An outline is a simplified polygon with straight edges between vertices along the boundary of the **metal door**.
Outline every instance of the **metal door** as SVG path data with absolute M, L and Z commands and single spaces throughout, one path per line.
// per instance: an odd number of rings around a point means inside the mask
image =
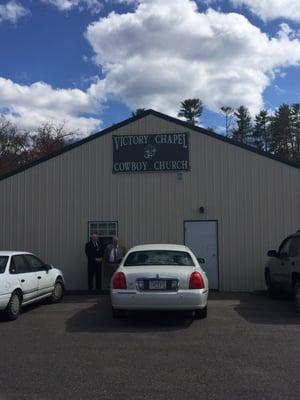
M 219 287 L 218 255 L 218 240 L 217 221 L 185 221 L 185 244 L 193 251 L 197 258 L 201 257 L 205 259 L 205 263 L 203 267 L 207 275 L 209 282 L 209 289 L 218 289 Z

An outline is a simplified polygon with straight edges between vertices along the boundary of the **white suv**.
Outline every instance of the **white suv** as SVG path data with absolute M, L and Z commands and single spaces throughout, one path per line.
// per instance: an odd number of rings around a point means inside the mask
M 24 252 L 0 251 L 0 310 L 4 310 L 8 319 L 13 320 L 17 318 L 20 312 L 21 307 L 42 299 L 49 297 L 52 302 L 58 302 L 62 300 L 64 292 L 64 280 L 62 272 L 58 269 L 46 264 L 33 254 Z

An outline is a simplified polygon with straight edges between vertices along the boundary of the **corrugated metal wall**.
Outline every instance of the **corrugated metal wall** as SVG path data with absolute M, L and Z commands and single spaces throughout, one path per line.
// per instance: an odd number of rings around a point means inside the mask
M 88 221 L 118 221 L 119 235 L 126 247 L 141 243 L 162 242 L 183 243 L 183 220 L 218 220 L 219 236 L 220 290 L 251 290 L 264 288 L 263 271 L 266 251 L 270 248 L 276 248 L 284 236 L 300 229 L 300 170 L 205 135 L 191 129 L 191 171 L 183 173 L 181 180 L 176 172 L 164 173 L 112 174 L 112 134 L 148 134 L 186 132 L 186 128 L 153 115 L 149 115 L 125 126 L 0 182 L 0 248 L 31 251 L 39 255 L 48 262 L 59 266 L 64 270 L 69 288 L 86 289 L 86 258 L 84 254 Z M 199 206 L 205 206 L 206 214 L 200 214 L 198 210 Z

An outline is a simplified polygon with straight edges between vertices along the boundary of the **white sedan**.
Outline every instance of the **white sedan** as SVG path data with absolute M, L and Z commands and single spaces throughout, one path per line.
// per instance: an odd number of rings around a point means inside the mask
M 190 310 L 194 312 L 194 317 L 198 319 L 207 317 L 208 280 L 205 273 L 200 266 L 200 262 L 204 262 L 203 258 L 198 260 L 188 247 L 181 245 L 158 244 L 142 245 L 131 248 L 112 277 L 110 290 L 113 318 L 121 318 L 126 310 Z
M 13 320 L 17 318 L 20 312 L 21 307 L 39 300 L 49 297 L 52 302 L 60 302 L 64 293 L 64 280 L 62 272 L 58 269 L 46 264 L 33 254 L 24 252 L 2 251 L 0 253 L 0 310 L 4 310 L 8 319 Z

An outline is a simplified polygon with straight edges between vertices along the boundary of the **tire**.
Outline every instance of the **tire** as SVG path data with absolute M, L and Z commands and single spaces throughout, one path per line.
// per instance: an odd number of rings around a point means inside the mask
M 9 321 L 12 321 L 17 319 L 20 313 L 21 309 L 21 297 L 19 293 L 17 292 L 13 292 L 11 296 L 10 300 L 5 311 L 6 316 Z
M 125 310 L 118 309 L 112 308 L 112 315 L 113 319 L 120 319 L 124 318 L 125 314 Z
M 198 309 L 194 311 L 194 318 L 197 319 L 205 319 L 207 316 L 207 306 L 202 309 Z
M 265 276 L 265 281 L 267 289 L 267 293 L 270 298 L 272 298 L 276 297 L 276 292 L 272 284 L 272 283 L 269 271 L 266 271 Z
M 295 308 L 297 312 L 300 312 L 300 281 L 299 279 L 295 281 L 293 288 L 293 296 Z
M 53 303 L 58 303 L 62 301 L 64 294 L 64 286 L 62 282 L 63 281 L 57 280 L 55 283 L 54 288 L 50 297 L 50 302 Z

